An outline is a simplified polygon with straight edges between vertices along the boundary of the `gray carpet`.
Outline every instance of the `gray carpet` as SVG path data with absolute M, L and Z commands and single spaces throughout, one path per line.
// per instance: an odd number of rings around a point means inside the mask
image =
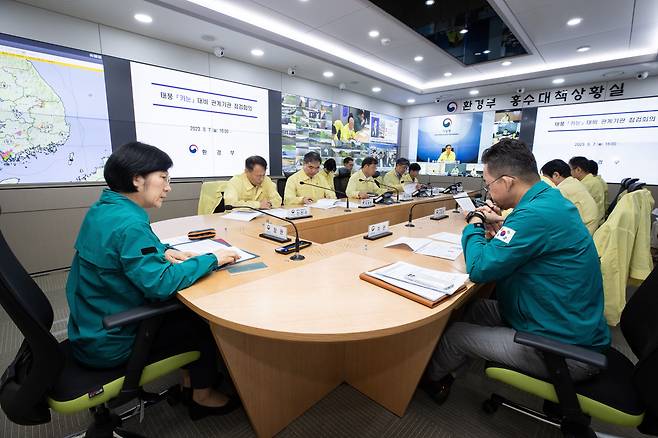
M 348 385 L 341 385 L 282 431 L 279 437 L 435 437 L 455 438 L 472 437 L 502 438 L 525 437 L 549 438 L 562 436 L 557 429 L 504 408 L 490 417 L 480 409 L 481 402 L 494 392 L 537 409 L 542 405 L 539 400 L 486 378 L 482 371 L 482 363 L 474 362 L 455 383 L 449 400 L 440 408 L 423 391 L 417 391 L 404 417 L 399 418 Z M 164 402 L 147 409 L 144 421 L 140 424 L 135 417 L 125 425 L 127 429 L 152 437 L 250 437 L 255 436 L 243 409 L 223 417 L 208 418 L 195 422 L 190 421 L 184 408 L 180 405 L 173 407 Z M 90 420 L 90 414 L 86 412 L 70 415 L 53 414 L 52 422 L 45 425 L 26 427 L 13 424 L 0 411 L 0 437 L 32 437 L 36 438 L 65 436 L 85 429 Z M 68 313 L 64 291 L 66 273 L 57 273 L 35 279 L 47 295 L 56 314 L 52 332 L 60 340 L 66 338 L 66 320 Z M 4 371 L 19 347 L 22 337 L 4 311 L 0 310 L 0 372 Z M 600 436 L 639 437 L 643 436 L 633 429 L 617 427 L 594 421 L 594 428 Z M 613 345 L 632 357 L 618 329 L 613 329 Z M 171 375 L 146 389 L 153 390 L 167 387 L 176 382 L 177 376 Z

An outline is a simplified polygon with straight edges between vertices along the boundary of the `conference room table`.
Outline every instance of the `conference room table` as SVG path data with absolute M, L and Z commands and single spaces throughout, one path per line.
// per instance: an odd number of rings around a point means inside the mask
M 455 203 L 451 197 L 442 197 L 434 204 L 423 205 L 414 210 L 427 214 L 422 208 L 450 207 L 447 218 L 436 222 L 426 217 L 413 220 L 414 227 L 405 227 L 410 206 L 415 202 L 363 209 L 345 213 L 343 208 L 312 209 L 312 218 L 298 220 L 299 233 L 306 239 L 317 238 L 311 246 L 302 250 L 305 260 L 296 261 L 274 252 L 279 243 L 258 237 L 266 218 L 259 217 L 247 223 L 225 219 L 223 214 L 185 217 L 153 223 L 152 228 L 162 240 L 183 235 L 191 230 L 214 227 L 220 238 L 244 250 L 257 254 L 259 258 L 244 263 L 263 262 L 268 268 L 234 275 L 224 270 L 215 272 L 177 294 L 184 304 L 209 322 L 221 353 L 253 427 L 258 436 L 273 436 L 343 382 L 347 383 L 398 416 L 403 416 L 429 359 L 453 311 L 461 306 L 478 288 L 469 282 L 466 289 L 453 295 L 431 308 L 359 279 L 359 274 L 401 260 L 420 266 L 450 272 L 465 272 L 463 254 L 453 261 L 416 254 L 406 247 L 384 248 L 386 244 L 401 236 L 424 237 L 443 231 L 460 234 L 464 224 L 463 215 L 451 211 Z M 363 238 L 369 224 L 386 220 L 399 223 L 390 227 L 393 235 L 372 241 Z

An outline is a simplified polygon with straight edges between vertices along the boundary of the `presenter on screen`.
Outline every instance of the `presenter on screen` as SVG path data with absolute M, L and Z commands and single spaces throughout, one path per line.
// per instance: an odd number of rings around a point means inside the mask
M 323 198 L 329 198 L 336 199 L 335 193 L 329 190 L 324 190 L 314 186 L 327 187 L 325 178 L 320 173 L 321 157 L 317 152 L 311 151 L 304 155 L 302 169 L 289 177 L 286 182 L 284 196 L 284 205 L 290 205 L 309 204 Z M 299 182 L 309 183 L 303 185 Z
M 105 164 L 104 177 L 109 188 L 104 189 L 98 201 L 91 206 L 84 219 L 75 246 L 75 252 L 66 287 L 66 294 L 70 312 L 68 324 L 68 337 L 74 358 L 84 366 L 96 369 L 107 369 L 124 365 L 131 355 L 137 332 L 134 325 L 108 330 L 103 327 L 103 317 L 129 310 L 147 303 L 173 299 L 178 291 L 188 287 L 209 273 L 220 264 L 232 263 L 240 257 L 233 250 L 199 255 L 173 249 L 161 242 L 152 230 L 146 209 L 161 207 L 170 190 L 168 169 L 173 165 L 170 157 L 158 148 L 138 142 L 131 142 L 120 147 L 112 153 Z M 161 357 L 194 350 L 200 352 L 200 358 L 188 366 L 183 375 L 183 386 L 190 395 L 189 414 L 194 421 L 208 415 L 226 414 L 239 406 L 237 399 L 232 399 L 213 388 L 218 376 L 217 362 L 221 358 L 207 322 L 186 308 L 165 315 L 161 325 L 154 334 L 147 364 Z
M 277 208 L 281 206 L 282 200 L 278 193 L 275 185 L 270 178 L 266 176 L 267 162 L 262 156 L 250 156 L 245 161 L 245 171 L 241 174 L 237 175 L 230 179 L 225 189 L 224 198 L 226 205 L 238 205 L 264 209 Z
M 354 114 L 350 113 L 347 120 L 347 123 L 341 127 L 340 140 L 344 143 L 348 142 L 352 140 L 355 140 L 356 136 L 355 127 L 355 121 Z
M 373 177 L 377 171 L 377 159 L 370 156 L 363 159 L 361 169 L 350 177 L 346 190 L 347 196 L 351 198 L 368 198 L 368 193 L 378 194 L 386 193 L 386 188 L 381 188 L 376 185 Z
M 444 149 L 444 150 L 439 157 L 438 161 L 451 162 L 457 161 L 456 160 L 456 155 L 452 148 L 451 144 L 447 144 Z

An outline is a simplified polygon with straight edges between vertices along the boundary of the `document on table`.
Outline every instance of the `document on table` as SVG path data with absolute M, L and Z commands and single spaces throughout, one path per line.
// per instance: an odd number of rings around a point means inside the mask
M 339 207 L 346 205 L 346 203 L 337 199 L 322 198 L 324 199 L 318 199 L 316 202 L 309 205 L 311 207 L 321 209 L 329 209 Z
M 262 215 L 262 213 L 255 211 L 247 210 L 249 211 L 238 210 L 234 210 L 229 213 L 221 217 L 224 219 L 236 220 L 239 221 L 248 222 L 252 220 L 257 217 Z
M 416 190 L 416 188 L 417 184 L 413 182 L 408 182 L 410 183 L 405 183 L 403 189 L 405 193 L 409 194 L 413 194 Z
M 162 242 L 170 245 L 177 250 L 191 252 L 200 255 L 202 254 L 213 253 L 224 250 L 230 250 L 235 252 L 240 256 L 238 263 L 259 257 L 257 255 L 243 250 L 237 247 L 221 243 L 211 239 L 196 240 L 192 241 L 185 236 L 176 237 L 164 240 Z
M 286 218 L 288 214 L 288 210 L 283 208 L 275 208 L 277 209 L 273 209 L 266 211 L 270 214 L 280 218 Z
M 441 241 L 452 243 L 457 245 L 461 245 L 461 240 L 462 236 L 454 233 L 445 232 L 441 232 L 429 236 L 430 238 Z
M 475 206 L 470 198 L 467 193 L 460 193 L 462 194 L 453 195 L 453 197 L 457 202 L 462 209 L 464 211 L 468 212 L 473 211 L 475 210 Z
M 367 272 L 366 274 L 390 284 L 413 293 L 431 301 L 436 301 L 444 295 L 450 295 L 463 287 L 468 279 L 468 274 L 451 273 L 424 268 L 404 262 L 398 262 Z
M 385 245 L 385 247 L 388 247 L 400 245 L 405 245 L 412 249 L 416 253 L 429 256 L 451 260 L 455 260 L 462 252 L 461 244 L 455 244 L 447 242 L 440 242 L 425 238 L 420 238 L 402 237 Z

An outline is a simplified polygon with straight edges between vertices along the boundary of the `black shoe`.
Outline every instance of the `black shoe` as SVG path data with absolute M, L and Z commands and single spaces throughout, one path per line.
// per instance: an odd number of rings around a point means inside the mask
M 190 399 L 190 404 L 188 407 L 188 412 L 191 420 L 196 421 L 211 415 L 225 415 L 235 410 L 241 406 L 240 398 L 236 397 L 230 397 L 227 403 L 222 406 L 216 407 L 210 407 L 201 405 Z
M 447 399 L 450 393 L 451 386 L 454 381 L 453 375 L 449 374 L 437 381 L 431 380 L 425 377 L 421 382 L 420 386 L 438 405 L 442 405 Z

